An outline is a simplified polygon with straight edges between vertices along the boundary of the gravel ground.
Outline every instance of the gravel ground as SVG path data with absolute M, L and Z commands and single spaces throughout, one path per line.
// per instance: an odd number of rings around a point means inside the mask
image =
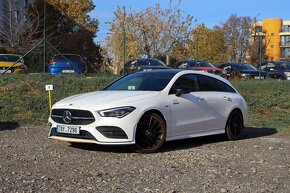
M 48 126 L 25 128 L 5 128 L 2 123 L 0 130 L 0 192 L 124 192 L 244 192 L 285 192 L 290 193 L 290 133 L 277 133 L 275 129 L 249 128 L 245 129 L 243 139 L 238 141 L 226 141 L 223 136 L 215 136 L 176 141 L 166 143 L 160 152 L 152 154 L 142 154 L 132 153 L 132 147 L 128 146 L 117 147 L 92 145 L 73 146 L 68 143 L 47 140 Z

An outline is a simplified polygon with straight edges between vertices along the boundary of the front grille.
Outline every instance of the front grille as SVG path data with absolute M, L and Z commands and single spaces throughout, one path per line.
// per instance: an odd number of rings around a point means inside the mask
M 51 136 L 66 137 L 71 138 L 82 139 L 93 140 L 97 141 L 92 134 L 87 131 L 83 130 L 80 130 L 80 134 L 74 134 L 58 133 L 56 132 L 56 128 L 52 128 L 51 131 L 50 137 Z
M 69 109 L 53 109 L 51 113 L 51 117 L 53 121 L 54 121 L 61 124 L 76 125 L 87 125 L 92 123 L 96 120 L 95 119 L 93 115 L 90 111 L 83 110 Z M 69 111 L 70 112 L 72 117 L 71 122 L 68 123 L 64 121 L 63 116 L 63 115 L 65 111 Z

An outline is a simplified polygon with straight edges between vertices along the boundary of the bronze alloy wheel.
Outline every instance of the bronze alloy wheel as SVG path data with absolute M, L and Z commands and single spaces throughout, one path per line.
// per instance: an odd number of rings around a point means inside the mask
M 243 118 L 242 114 L 238 111 L 233 111 L 230 115 L 227 122 L 226 129 L 226 133 L 229 140 L 236 140 L 240 139 L 243 129 L 244 129 Z
M 164 121 L 158 114 L 154 113 L 146 113 L 140 120 L 137 126 L 135 142 L 136 142 L 136 151 L 142 153 L 151 153 L 157 151 L 164 144 L 166 135 L 166 129 Z

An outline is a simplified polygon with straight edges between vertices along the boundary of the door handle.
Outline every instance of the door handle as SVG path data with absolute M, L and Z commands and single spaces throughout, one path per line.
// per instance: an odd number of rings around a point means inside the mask
M 229 102 L 232 102 L 232 98 L 224 96 L 223 99 Z
M 204 100 L 204 98 L 198 97 L 197 96 L 197 101 L 200 102 L 203 100 Z

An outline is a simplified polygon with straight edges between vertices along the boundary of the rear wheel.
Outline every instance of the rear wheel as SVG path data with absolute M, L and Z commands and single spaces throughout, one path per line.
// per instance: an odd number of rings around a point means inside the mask
M 136 145 L 136 151 L 142 153 L 150 153 L 155 152 L 160 149 L 163 144 L 164 144 L 166 136 L 166 128 L 164 120 L 157 114 L 155 113 L 146 113 L 140 120 L 137 126 L 135 141 Z
M 229 140 L 237 140 L 241 138 L 241 135 L 244 128 L 243 118 L 242 114 L 238 111 L 233 111 L 230 115 L 227 122 L 226 129 L 226 133 Z

